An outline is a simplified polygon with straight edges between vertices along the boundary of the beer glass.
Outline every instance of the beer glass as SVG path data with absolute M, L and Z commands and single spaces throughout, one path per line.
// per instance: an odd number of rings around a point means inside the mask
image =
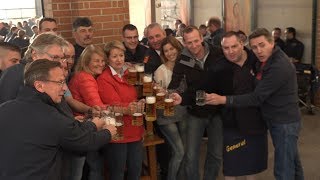
M 137 78 L 137 71 L 134 65 L 128 67 L 128 71 L 127 80 L 128 84 L 133 85 L 135 85 L 136 84 L 138 79 Z
M 175 112 L 174 104 L 173 103 L 174 101 L 171 94 L 168 93 L 165 98 L 164 101 L 164 116 L 174 116 Z
M 138 83 L 142 84 L 143 83 L 144 71 L 144 63 L 136 63 L 135 66 L 135 68 L 137 72 L 137 79 Z
M 143 96 L 152 96 L 153 92 L 152 81 L 152 74 L 144 74 L 143 79 Z
M 166 94 L 166 93 L 165 89 L 161 88 L 156 92 L 156 109 L 164 109 L 164 102 Z
M 124 139 L 123 130 L 124 123 L 123 118 L 123 107 L 119 104 L 115 105 L 114 104 L 113 109 L 114 113 L 115 125 L 117 129 L 117 132 L 113 139 L 114 140 L 122 140 Z
M 132 126 L 142 126 L 143 124 L 143 112 L 144 106 L 143 108 L 143 103 L 139 102 L 138 102 L 133 105 L 132 114 Z
M 201 90 L 197 90 L 196 93 L 196 105 L 200 106 L 204 106 L 205 105 L 205 101 L 206 95 L 205 91 Z
M 156 98 L 153 96 L 147 96 L 146 99 L 146 113 L 145 117 L 146 121 L 146 132 L 147 136 L 152 136 L 153 134 L 153 121 L 157 120 L 156 119 Z

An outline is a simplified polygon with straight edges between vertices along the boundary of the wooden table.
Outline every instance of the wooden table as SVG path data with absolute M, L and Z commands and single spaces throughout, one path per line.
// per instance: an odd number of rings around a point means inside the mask
M 142 176 L 141 179 L 144 180 L 157 180 L 157 168 L 156 151 L 155 146 L 159 144 L 165 143 L 164 142 L 164 140 L 156 135 L 152 135 L 154 136 L 145 136 L 144 143 L 144 147 L 146 147 L 147 155 L 148 166 L 147 167 L 148 171 L 148 175 L 146 176 Z

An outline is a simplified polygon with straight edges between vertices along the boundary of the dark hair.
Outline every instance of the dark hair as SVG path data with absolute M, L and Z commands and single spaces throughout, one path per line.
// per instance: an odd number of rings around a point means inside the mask
M 287 33 L 292 33 L 294 38 L 296 37 L 296 29 L 293 27 L 287 27 L 286 29 Z
M 163 47 L 167 44 L 171 44 L 176 50 L 177 48 L 178 54 L 179 55 L 180 55 L 183 48 L 182 44 L 173 36 L 166 36 L 168 37 L 164 38 L 161 44 L 160 56 L 162 61 L 163 61 L 163 63 L 167 62 L 167 59 L 164 54 Z
M 222 37 L 223 40 L 223 38 L 227 38 L 233 36 L 235 36 L 240 42 L 241 40 L 239 36 L 239 32 L 231 31 L 227 31 L 229 32 L 224 33 Z
M 201 24 L 199 27 L 199 29 L 206 29 L 208 27 L 204 24 Z
M 81 26 L 85 27 L 89 27 L 93 25 L 92 21 L 87 17 L 77 17 L 74 21 L 72 25 L 73 31 L 75 31 Z
M 40 32 L 42 28 L 41 24 L 42 26 L 42 23 L 46 21 L 51 22 L 57 23 L 55 19 L 53 18 L 48 17 L 44 17 L 39 21 L 39 25 L 38 25 Z
M 19 47 L 10 43 L 6 42 L 0 42 L 0 57 L 1 57 L 6 54 L 7 54 L 7 51 L 12 51 L 20 53 L 21 56 L 21 51 Z
M 249 36 L 249 42 L 252 39 L 262 36 L 264 36 L 267 40 L 269 42 L 273 42 L 273 38 L 271 34 L 267 29 L 263 28 L 258 28 L 254 30 Z
M 202 36 L 199 30 L 196 26 L 190 25 L 191 26 L 187 26 L 183 31 L 183 35 L 184 35 L 190 33 L 194 31 L 197 31 L 201 37 L 202 37 Z M 183 36 L 183 40 L 185 40 L 184 37 L 185 36 Z
M 48 80 L 49 76 L 49 71 L 54 68 L 58 67 L 62 68 L 60 62 L 47 60 L 48 59 L 40 59 L 27 64 L 26 66 L 24 74 L 24 83 L 27 87 L 28 86 L 34 87 L 34 82 L 37 81 L 43 81 Z
M 125 24 L 127 25 L 123 26 L 122 31 L 123 35 L 126 30 L 134 31 L 132 30 L 137 30 L 137 27 L 132 24 Z
M 167 28 L 165 29 L 166 35 L 167 36 L 169 36 L 174 34 L 173 30 L 169 28 Z
M 179 24 L 183 22 L 179 19 L 174 20 L 177 22 L 179 22 Z
M 218 26 L 216 27 L 221 27 L 222 22 L 221 22 L 220 18 L 216 17 L 211 17 L 208 21 L 208 26 L 213 25 Z
M 277 27 L 276 27 L 272 29 L 274 30 L 272 31 L 280 31 L 281 33 L 281 28 Z

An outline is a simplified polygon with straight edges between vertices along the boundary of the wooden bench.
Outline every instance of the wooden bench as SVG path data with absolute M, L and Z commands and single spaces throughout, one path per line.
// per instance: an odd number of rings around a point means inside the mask
M 144 143 L 144 147 L 146 147 L 147 157 L 147 167 L 148 175 L 141 176 L 141 179 L 144 180 L 157 180 L 157 168 L 156 151 L 155 146 L 159 144 L 165 143 L 164 142 L 164 140 L 156 135 L 152 135 L 154 136 L 145 136 Z

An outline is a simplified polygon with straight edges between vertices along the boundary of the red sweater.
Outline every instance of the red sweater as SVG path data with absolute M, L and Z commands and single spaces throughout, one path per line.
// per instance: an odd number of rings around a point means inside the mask
M 94 105 L 100 106 L 104 106 L 104 103 L 102 102 L 98 92 L 98 87 L 96 79 L 89 73 L 85 72 L 86 71 L 82 71 L 75 74 L 70 81 L 68 86 L 72 94 L 73 98 L 89 106 L 96 106 Z
M 98 86 L 99 88 L 99 92 L 101 99 L 104 104 L 109 104 L 111 105 L 116 103 L 120 103 L 126 106 L 130 103 L 137 100 L 137 95 L 134 86 L 128 84 L 126 80 L 126 76 L 127 72 L 125 74 L 121 79 L 117 74 L 113 76 L 109 67 L 107 67 L 101 75 L 97 79 Z M 124 140 L 118 141 L 113 141 L 113 143 L 124 143 L 138 141 L 142 139 L 143 134 L 144 130 L 143 126 L 132 126 L 132 116 L 128 115 L 123 115 L 124 127 Z

